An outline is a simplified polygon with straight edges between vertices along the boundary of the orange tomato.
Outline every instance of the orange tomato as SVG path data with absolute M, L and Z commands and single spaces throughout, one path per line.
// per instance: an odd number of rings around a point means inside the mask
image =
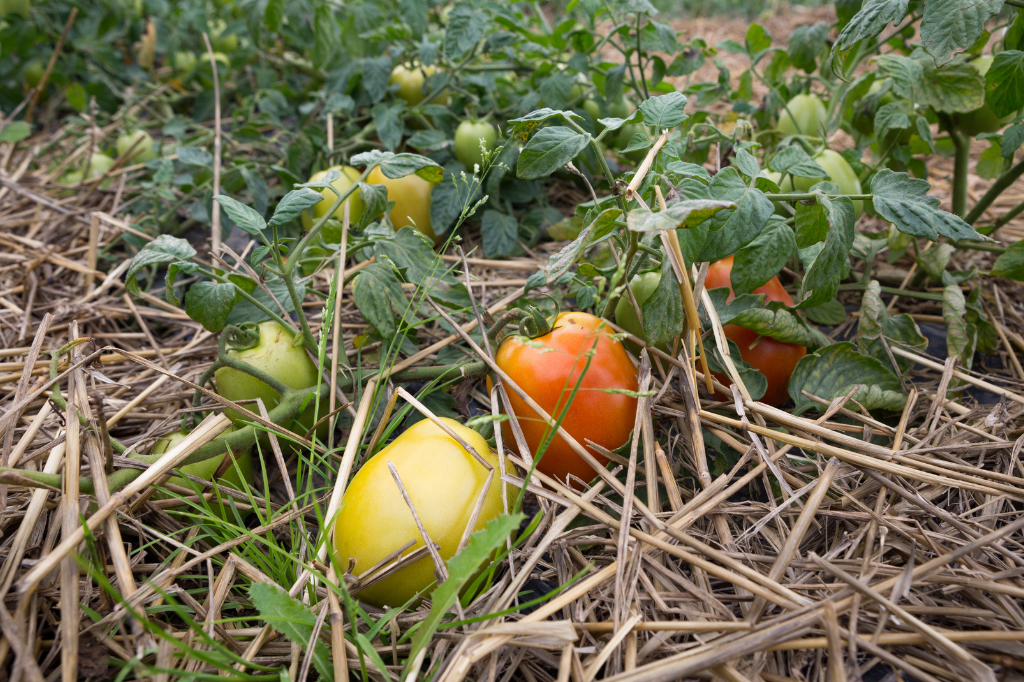
M 616 449 L 626 442 L 633 428 L 638 398 L 628 394 L 608 392 L 608 388 L 635 392 L 638 388 L 636 370 L 621 342 L 612 336 L 612 330 L 598 318 L 587 313 L 567 312 L 558 315 L 551 332 L 534 340 L 516 335 L 507 338 L 498 349 L 495 363 L 555 420 L 568 401 L 577 383 L 581 384 L 562 422 L 562 426 L 583 446 L 585 438 L 608 449 Z M 585 481 L 591 480 L 596 474 L 592 467 L 570 447 L 562 437 L 555 435 L 536 467 L 542 472 L 564 482 L 569 474 Z M 539 448 L 549 427 L 514 391 L 508 390 L 509 399 L 532 454 Z M 516 445 L 509 423 L 504 423 L 503 428 L 505 443 L 514 449 Z M 604 464 L 608 460 L 591 450 L 597 460 Z
M 788 383 L 797 362 L 806 355 L 807 348 L 795 344 L 785 343 L 766 337 L 760 337 L 755 331 L 736 325 L 728 324 L 724 326 L 725 336 L 734 341 L 739 348 L 743 360 L 763 373 L 768 381 L 767 391 L 760 401 L 775 406 L 783 405 L 789 400 Z M 731 284 L 731 272 L 734 256 L 730 256 L 711 265 L 705 280 L 705 289 L 728 287 L 730 291 L 728 301 L 735 297 Z M 754 290 L 754 294 L 765 294 L 768 301 L 777 301 L 789 306 L 795 305 L 793 300 L 776 276 L 761 287 Z M 727 386 L 731 383 L 725 376 L 715 373 L 716 378 Z

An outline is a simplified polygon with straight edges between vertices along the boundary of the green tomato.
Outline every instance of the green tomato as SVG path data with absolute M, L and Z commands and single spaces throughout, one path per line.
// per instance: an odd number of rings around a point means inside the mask
M 266 321 L 259 324 L 260 339 L 256 346 L 242 350 L 229 350 L 230 356 L 244 361 L 293 389 L 309 388 L 316 385 L 318 376 L 315 366 L 302 345 L 293 345 L 294 335 L 275 321 Z M 277 406 L 280 400 L 279 393 L 261 380 L 233 368 L 221 367 L 215 371 L 215 381 L 218 393 L 228 400 L 237 401 L 261 399 L 268 411 Z M 317 421 L 316 403 L 311 400 L 309 406 L 296 417 L 297 426 L 282 425 L 303 436 Z M 322 392 L 318 415 L 323 418 L 329 411 L 329 389 L 325 386 Z M 234 410 L 225 410 L 225 414 L 237 425 L 243 425 L 247 419 Z M 327 435 L 328 423 L 317 428 L 317 435 L 322 438 Z M 250 403 L 246 408 L 258 414 L 256 406 Z
M 800 94 L 791 99 L 779 115 L 778 128 L 788 135 L 796 135 L 817 136 L 819 127 L 827 122 L 827 111 L 825 105 L 820 98 L 812 94 Z
M 446 562 L 454 556 L 486 483 L 489 471 L 455 440 L 430 420 L 424 419 L 413 425 L 366 462 L 358 471 L 346 489 L 333 529 L 333 552 L 336 570 L 347 571 L 351 560 L 355 561 L 354 574 L 361 575 L 390 555 L 411 544 L 402 554 L 406 555 L 424 546 L 423 538 L 389 468 L 393 465 L 415 507 L 417 515 L 428 537 L 438 544 L 441 559 Z M 359 592 L 359 600 L 379 607 L 403 605 L 435 582 L 433 561 L 427 555 Z M 503 512 L 502 489 L 509 500 L 514 499 L 515 490 L 495 475 L 476 517 L 474 529 L 479 530 Z M 451 419 L 441 418 L 444 423 L 474 449 L 496 473 L 501 471 L 498 457 L 479 434 Z M 506 462 L 506 471 L 516 472 L 511 463 Z
M 594 99 L 586 99 L 582 104 L 582 109 L 592 118 L 595 123 L 595 131 L 597 135 L 603 130 L 603 126 L 598 122 L 600 118 L 605 118 L 602 114 L 599 104 Z
M 254 481 L 252 456 L 248 450 L 242 453 L 235 453 L 236 468 L 234 464 L 228 463 L 223 473 L 215 482 L 240 490 L 245 490 L 242 481 L 249 487 Z M 221 463 L 230 456 L 226 454 L 219 458 L 215 457 L 204 461 L 177 468 L 182 472 L 211 482 Z M 181 442 L 188 434 L 182 431 L 177 431 L 157 441 L 150 453 L 154 455 L 163 454 Z M 179 476 L 172 476 L 166 483 L 190 489 L 194 484 L 187 479 Z M 222 519 L 229 518 L 228 511 L 223 505 L 214 500 L 211 504 L 212 511 Z M 236 430 L 236 427 L 230 427 L 221 435 L 226 435 Z M 249 511 L 241 512 L 244 517 Z
M 646 340 L 646 334 L 629 297 L 628 292 L 624 291 L 615 308 L 615 318 L 616 324 L 637 337 Z M 630 281 L 630 287 L 637 304 L 642 307 L 644 303 L 654 294 L 660 282 L 660 272 L 648 272 L 636 275 Z M 639 346 L 628 339 L 623 343 L 634 353 L 639 353 Z
M 628 146 L 630 141 L 635 134 L 642 134 L 649 137 L 650 131 L 647 126 L 641 123 L 629 123 L 620 128 L 617 140 L 617 145 L 620 150 L 624 149 Z M 639 163 L 643 161 L 649 151 L 649 147 L 625 153 L 619 152 L 620 154 L 633 161 Z
M 610 116 L 617 118 L 624 119 L 631 115 L 636 108 L 633 104 L 624 98 L 617 99 L 617 101 L 610 103 L 608 108 Z
M 115 160 L 106 155 L 98 152 L 91 154 L 88 165 L 89 167 L 89 179 L 94 179 L 102 176 L 113 167 Z M 83 169 L 77 172 L 84 178 L 84 172 L 85 168 L 83 163 Z M 106 185 L 109 181 L 102 183 Z
M 992 111 L 992 109 L 986 104 L 978 108 L 964 113 L 956 113 L 952 115 L 953 121 L 960 132 L 975 137 L 980 134 L 995 132 L 1014 119 L 1013 114 L 1001 119 Z M 994 61 L 994 56 L 984 56 L 971 61 L 970 64 L 984 77 Z
M 215 51 L 229 54 L 235 52 L 239 47 L 239 38 L 237 34 L 231 33 L 232 34 L 221 35 L 213 41 L 213 47 Z
M 175 54 L 174 59 L 174 67 L 176 72 L 183 76 L 190 74 L 195 70 L 197 63 L 197 57 L 192 51 L 180 51 Z
M 40 60 L 34 59 L 26 63 L 24 72 L 25 84 L 29 89 L 37 87 L 40 83 L 45 72 L 45 68 Z
M 146 132 L 140 129 L 132 133 L 125 133 L 118 137 L 116 144 L 117 153 L 119 157 L 124 155 L 131 150 L 131 154 L 126 159 L 126 163 L 142 163 L 150 159 L 155 158 L 155 154 L 153 150 L 153 138 Z
M 400 64 L 393 68 L 388 84 L 398 84 L 397 95 L 411 107 L 415 106 L 422 102 L 426 95 L 423 89 L 426 79 L 437 71 L 436 66 L 428 66 L 409 69 Z M 446 93 L 441 93 L 431 103 L 445 103 L 447 97 Z
M 858 177 L 844 157 L 839 153 L 830 149 L 826 149 L 814 157 L 814 161 L 824 169 L 829 175 L 829 179 L 839 187 L 840 193 L 845 194 L 863 194 L 862 188 Z M 805 192 L 823 179 L 816 179 L 787 176 L 786 180 L 780 187 L 783 193 Z M 856 220 L 863 214 L 863 200 L 853 200 Z M 767 175 L 778 184 L 781 175 L 769 171 Z M 789 215 L 788 212 L 782 215 Z
M 497 132 L 491 123 L 482 121 L 474 122 L 468 120 L 461 122 L 455 133 L 455 155 L 466 167 L 468 172 L 472 172 L 475 165 L 483 166 L 484 154 L 481 145 L 486 149 L 488 153 L 495 149 L 497 141 Z
M 330 185 L 340 193 L 344 193 L 357 181 L 361 174 L 357 169 L 347 166 L 334 166 L 323 171 L 316 173 L 310 178 L 309 182 L 321 181 L 330 170 L 336 169 L 341 173 L 340 177 Z M 319 190 L 326 197 L 311 208 L 312 218 L 309 214 L 310 210 L 302 211 L 301 220 L 304 230 L 308 231 L 316 221 L 326 214 L 337 198 L 334 192 L 327 189 Z M 357 189 L 352 195 L 335 210 L 333 217 L 340 221 L 343 220 L 345 203 L 350 203 L 350 224 L 356 224 L 362 216 L 364 209 L 364 205 L 361 195 L 361 191 Z

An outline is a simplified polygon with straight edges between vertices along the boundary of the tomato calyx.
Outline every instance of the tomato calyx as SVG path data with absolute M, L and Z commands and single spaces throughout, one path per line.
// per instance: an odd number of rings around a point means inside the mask
M 224 346 L 225 350 L 229 349 L 238 351 L 245 350 L 255 347 L 260 342 L 259 326 L 253 322 L 244 322 L 238 325 L 229 325 L 222 331 L 220 339 L 220 345 Z
M 553 326 L 550 320 L 555 320 L 558 316 L 559 310 L 557 302 L 555 302 L 556 309 L 554 315 L 549 319 L 538 307 L 530 306 L 526 312 L 526 316 L 519 320 L 519 329 L 520 335 L 531 339 L 535 339 L 549 334 L 552 330 Z

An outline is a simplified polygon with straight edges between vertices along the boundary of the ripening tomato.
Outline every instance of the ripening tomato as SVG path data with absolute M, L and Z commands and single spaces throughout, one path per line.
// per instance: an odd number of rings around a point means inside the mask
M 431 193 L 435 185 L 415 174 L 396 179 L 387 178 L 378 166 L 371 171 L 367 178 L 367 183 L 385 186 L 388 191 L 388 200 L 394 202 L 390 215 L 392 224 L 396 230 L 406 226 L 412 226 L 436 243 L 440 243 L 432 228 L 430 215 Z
M 241 350 L 229 350 L 229 355 L 250 364 L 293 389 L 312 388 L 317 382 L 316 367 L 301 344 L 295 345 L 294 335 L 275 321 L 265 321 L 258 325 L 260 337 L 259 342 L 252 348 Z M 279 393 L 261 380 L 230 367 L 219 367 L 214 376 L 218 394 L 231 401 L 253 400 L 260 397 L 269 412 L 281 402 Z M 329 412 L 329 385 L 323 385 L 319 409 L 312 399 L 305 410 L 296 417 L 299 426 L 282 425 L 303 436 L 317 421 Z M 225 415 L 238 425 L 246 424 L 246 418 L 232 410 L 225 410 Z M 326 436 L 328 426 L 326 422 L 317 429 L 317 435 L 322 438 Z M 258 415 L 258 407 L 251 403 L 245 407 Z
M 743 360 L 764 374 L 768 381 L 767 390 L 761 402 L 779 407 L 789 400 L 788 383 L 797 362 L 806 355 L 807 348 L 795 344 L 785 343 L 766 337 L 760 337 L 755 331 L 736 325 L 728 324 L 724 326 L 725 336 L 734 341 L 739 348 Z M 728 301 L 735 297 L 731 284 L 731 271 L 735 256 L 730 256 L 711 265 L 705 280 L 706 290 L 728 287 L 730 291 Z M 768 301 L 777 301 L 793 307 L 794 302 L 777 277 L 773 277 L 765 285 L 754 290 L 754 294 L 765 294 Z M 715 373 L 716 378 L 727 386 L 731 383 L 727 377 Z
M 30 0 L 0 0 L 0 19 L 4 18 L 12 14 L 20 15 L 23 19 L 29 19 L 31 12 L 31 4 Z
M 551 332 L 532 340 L 516 334 L 505 339 L 498 350 L 495 360 L 499 367 L 543 409 L 556 420 L 579 381 L 580 386 L 561 424 L 582 446 L 589 440 L 608 449 L 618 448 L 629 438 L 635 419 L 637 400 L 636 396 L 612 391 L 638 391 L 636 370 L 623 345 L 613 336 L 610 328 L 594 315 L 578 312 L 566 312 L 558 315 Z M 585 481 L 591 480 L 597 473 L 557 434 L 544 453 L 537 467 L 542 472 L 564 482 L 569 474 Z M 533 455 L 542 442 L 549 426 L 513 391 L 508 390 L 509 400 Z M 509 423 L 503 425 L 504 443 L 510 447 L 516 446 Z M 595 459 L 604 464 L 607 460 L 594 452 Z
M 456 158 L 466 166 L 467 172 L 472 173 L 476 164 L 482 167 L 484 156 L 481 144 L 489 153 L 495 149 L 497 141 L 497 132 L 491 123 L 484 121 L 468 121 L 461 122 L 455 133 L 454 140 Z
M 801 94 L 792 98 L 779 113 L 778 128 L 787 135 L 819 136 L 819 126 L 827 123 L 827 110 L 822 100 L 814 94 Z
M 984 105 L 968 112 L 952 114 L 953 121 L 959 131 L 967 135 L 976 136 L 982 133 L 996 132 L 1015 118 L 1013 113 L 1002 119 L 996 115 L 988 105 Z M 983 56 L 971 61 L 970 64 L 984 77 L 994 61 L 994 56 Z
M 349 166 L 334 166 L 325 170 L 315 173 L 308 182 L 321 181 L 330 170 L 338 170 L 342 175 L 330 185 L 341 195 L 357 181 L 361 174 L 358 170 Z M 301 220 L 304 230 L 308 231 L 316 221 L 325 215 L 338 197 L 328 189 L 318 190 L 326 197 L 311 208 L 301 213 Z M 349 204 L 350 224 L 356 224 L 362 216 L 364 206 L 360 189 L 356 189 L 354 193 L 334 211 L 333 217 L 339 221 L 343 220 L 345 203 Z
M 490 471 L 431 420 L 425 419 L 414 424 L 365 463 L 347 487 L 334 526 L 333 546 L 336 572 L 348 572 L 350 560 L 355 559 L 354 573 L 359 576 L 410 542 L 414 543 L 403 555 L 424 547 L 422 536 L 388 466 L 393 464 L 429 538 L 439 545 L 439 555 L 446 562 L 455 554 Z M 402 606 L 435 581 L 433 561 L 428 555 L 360 592 L 358 599 L 377 606 Z M 439 418 L 496 470 L 473 529 L 478 530 L 503 512 L 502 486 L 506 485 L 506 497 L 510 505 L 516 497 L 512 487 L 501 483 L 499 459 L 479 434 L 451 419 Z M 506 471 L 515 473 L 511 463 L 506 461 Z
M 397 95 L 406 102 L 408 106 L 412 107 L 421 103 L 427 94 L 424 90 L 424 85 L 427 79 L 438 70 L 434 65 L 409 69 L 400 64 L 393 68 L 388 84 L 398 84 Z M 432 99 L 432 103 L 442 104 L 447 100 L 447 96 L 444 92 Z

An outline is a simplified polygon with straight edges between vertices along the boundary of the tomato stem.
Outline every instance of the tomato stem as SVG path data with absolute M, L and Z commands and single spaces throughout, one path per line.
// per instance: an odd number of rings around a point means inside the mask
M 1000 176 L 996 180 L 965 217 L 967 223 L 973 225 L 1002 192 L 1012 185 L 1024 172 L 1024 161 L 1021 161 Z M 1012 212 L 1020 213 L 1024 208 L 1018 204 L 1011 212 L 999 219 L 998 224 L 1003 224 L 1013 217 Z

